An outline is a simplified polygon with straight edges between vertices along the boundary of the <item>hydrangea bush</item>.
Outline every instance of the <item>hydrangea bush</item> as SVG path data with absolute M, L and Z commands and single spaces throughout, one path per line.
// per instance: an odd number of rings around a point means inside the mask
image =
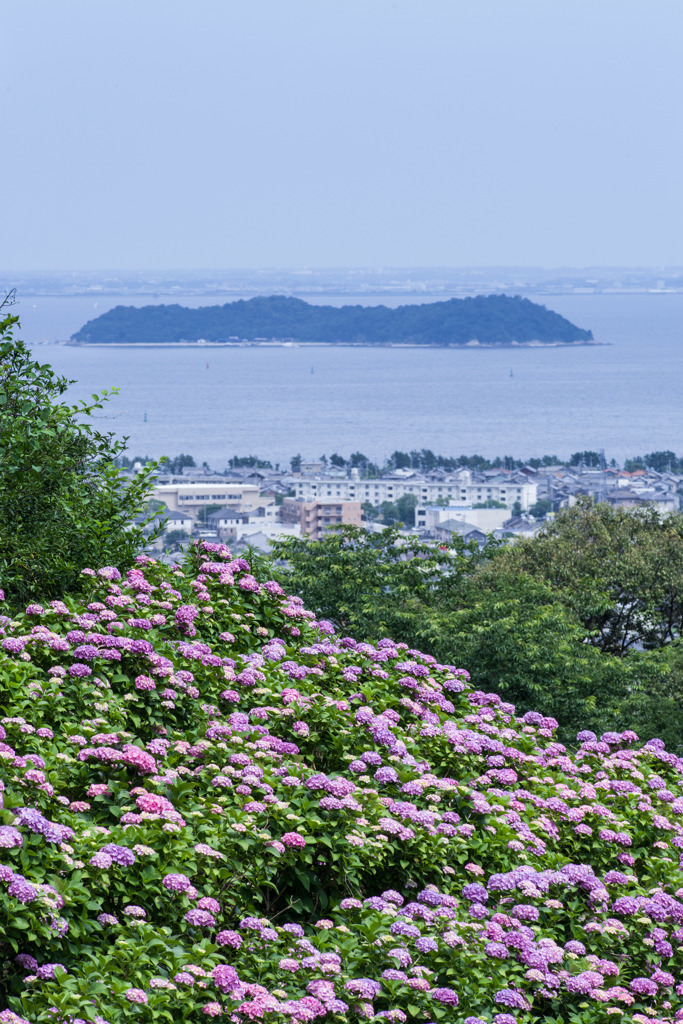
M 182 569 L 171 570 L 142 555 L 123 579 L 114 567 L 86 570 L 88 597 L 28 606 L 24 614 L 0 619 L 0 1023 L 185 1021 L 225 1017 L 232 1022 L 391 1021 L 527 1024 L 532 1021 L 671 1021 L 683 1019 L 683 763 L 656 740 L 640 746 L 635 733 L 579 734 L 574 753 L 554 739 L 555 720 L 530 712 L 518 719 L 513 706 L 473 688 L 466 672 L 384 638 L 375 644 L 337 635 L 272 580 L 260 580 L 223 546 L 200 543 Z

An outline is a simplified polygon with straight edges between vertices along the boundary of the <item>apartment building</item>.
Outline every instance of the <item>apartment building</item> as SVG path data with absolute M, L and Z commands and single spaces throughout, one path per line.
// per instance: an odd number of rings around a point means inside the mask
M 362 516 L 361 503 L 357 501 L 318 499 L 308 502 L 286 497 L 280 509 L 280 522 L 287 524 L 299 524 L 303 535 L 309 536 L 315 540 L 321 539 L 325 531 L 334 525 L 345 524 L 362 526 Z
M 500 479 L 466 483 L 462 480 L 432 481 L 411 477 L 405 479 L 383 478 L 362 480 L 346 479 L 292 479 L 291 483 L 297 498 L 306 502 L 335 499 L 341 501 L 370 502 L 376 506 L 385 501 L 394 501 L 406 494 L 414 494 L 420 506 L 432 505 L 441 499 L 448 499 L 449 504 L 460 505 L 472 505 L 482 503 L 490 499 L 502 502 L 509 508 L 519 501 L 522 511 L 527 511 L 537 501 L 537 484 L 533 482 L 512 481 Z
M 499 509 L 475 509 L 470 505 L 452 505 L 446 506 L 417 506 L 415 512 L 415 523 L 418 529 L 434 530 L 447 521 L 453 521 L 470 524 L 479 530 L 488 533 L 501 528 L 504 522 L 510 518 L 510 512 L 509 508 Z

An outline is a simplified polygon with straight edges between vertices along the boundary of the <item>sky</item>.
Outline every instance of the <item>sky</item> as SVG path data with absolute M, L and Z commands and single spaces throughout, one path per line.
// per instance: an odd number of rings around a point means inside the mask
M 21 0 L 3 8 L 0 83 L 2 124 L 0 269 L 19 270 L 307 267 L 683 265 L 683 59 L 683 3 L 679 0 L 59 0 Z

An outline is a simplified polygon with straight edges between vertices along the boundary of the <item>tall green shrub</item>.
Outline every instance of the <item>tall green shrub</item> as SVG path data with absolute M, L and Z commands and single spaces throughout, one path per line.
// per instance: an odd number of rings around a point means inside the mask
M 132 524 L 133 519 L 145 513 L 155 465 L 148 466 L 132 480 L 126 477 L 113 463 L 126 447 L 126 440 L 116 440 L 112 434 L 102 434 L 91 424 L 93 414 L 117 389 L 92 396 L 92 403 L 67 404 L 60 400 L 72 382 L 57 375 L 51 367 L 35 361 L 25 344 L 13 336 L 20 319 L 8 314 L 0 322 L 0 585 L 13 605 L 35 598 L 49 598 L 78 589 L 80 570 L 91 564 L 109 563 L 121 567 L 129 567 L 142 543 L 142 524 Z

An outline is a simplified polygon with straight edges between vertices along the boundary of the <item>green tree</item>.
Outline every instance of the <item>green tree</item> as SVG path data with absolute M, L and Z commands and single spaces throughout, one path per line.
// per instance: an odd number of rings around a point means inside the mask
M 602 731 L 632 727 L 642 721 L 634 712 L 637 693 L 640 707 L 648 703 L 655 683 L 659 687 L 667 669 L 653 654 L 637 652 L 623 659 L 585 643 L 585 628 L 552 587 L 525 574 L 497 571 L 495 557 L 492 563 L 462 580 L 456 601 L 440 617 L 425 616 L 419 628 L 419 642 L 442 662 L 466 666 L 479 690 L 495 690 L 515 705 L 519 714 L 534 709 L 559 720 L 563 742 L 572 742 L 579 728 Z M 634 708 L 621 707 L 627 696 L 632 698 Z
M 379 475 L 379 467 L 371 461 L 362 452 L 358 451 L 351 454 L 349 460 L 349 464 L 351 468 L 358 469 L 360 476 L 366 478 L 371 477 L 375 477 Z
M 487 500 L 473 505 L 472 509 L 504 509 L 508 506 L 503 502 L 493 499 L 487 499 Z
M 681 463 L 675 453 L 669 450 L 653 452 L 628 460 L 625 468 L 629 471 L 641 468 L 650 468 L 660 473 L 669 472 L 680 473 L 681 469 Z
M 303 538 L 288 538 L 273 542 L 272 556 L 286 565 L 281 572 L 286 585 L 306 599 L 308 607 L 327 618 L 333 619 L 344 630 L 354 630 L 376 640 L 388 635 L 411 644 L 415 636 L 415 623 L 430 604 L 437 608 L 451 600 L 453 591 L 465 572 L 469 573 L 485 557 L 476 544 L 467 544 L 457 537 L 452 545 L 438 548 L 402 534 L 396 526 L 374 534 L 356 526 L 342 526 L 329 530 L 321 540 L 313 541 Z
M 408 453 L 397 450 L 392 453 L 389 459 L 389 464 L 392 469 L 411 468 L 411 457 Z
M 582 465 L 588 468 L 599 468 L 601 464 L 601 457 L 598 452 L 590 450 L 585 450 L 572 453 L 568 465 L 577 467 Z
M 13 337 L 19 318 L 8 314 L 0 322 L 0 584 L 14 606 L 32 599 L 48 599 L 79 589 L 81 569 L 110 563 L 122 570 L 130 566 L 143 543 L 143 527 L 154 514 L 146 508 L 157 463 L 151 464 L 129 479 L 114 463 L 125 449 L 125 441 L 97 431 L 92 424 L 93 414 L 117 389 L 93 396 L 93 402 L 68 405 L 60 400 L 72 382 L 56 375 L 50 366 L 36 362 L 23 342 Z
M 290 465 L 292 473 L 299 473 L 301 470 L 302 457 L 300 453 L 290 458 Z
M 181 454 L 167 459 L 165 465 L 169 472 L 174 475 L 181 474 L 184 467 L 195 467 L 196 465 L 195 461 L 192 455 L 181 453 Z
M 664 514 L 649 505 L 633 509 L 613 509 L 605 503 L 594 504 L 588 499 L 581 499 L 573 508 L 565 510 L 536 537 L 510 546 L 500 559 L 507 569 L 522 570 L 552 586 L 583 623 L 588 641 L 605 651 L 619 655 L 639 647 L 658 648 L 683 635 L 683 513 Z
M 434 469 L 437 464 L 437 459 L 433 452 L 429 449 L 425 449 L 423 448 L 420 453 L 419 460 L 419 466 L 422 471 L 428 472 Z
M 415 526 L 415 510 L 418 504 L 418 498 L 413 494 L 404 494 L 396 500 L 395 505 L 398 520 L 408 526 Z
M 561 464 L 563 462 L 555 455 L 545 455 L 541 458 L 531 458 L 527 460 L 528 465 L 536 469 L 549 466 Z
M 399 514 L 395 503 L 388 501 L 383 501 L 379 507 L 380 508 L 381 522 L 390 527 L 399 520 Z
M 268 460 L 264 460 L 254 455 L 244 456 L 238 456 L 234 455 L 229 461 L 229 466 L 234 469 L 241 468 L 272 469 L 272 463 Z
M 529 511 L 532 516 L 537 519 L 545 517 L 548 513 L 552 511 L 552 502 L 547 499 L 538 499 L 534 505 L 530 507 Z

